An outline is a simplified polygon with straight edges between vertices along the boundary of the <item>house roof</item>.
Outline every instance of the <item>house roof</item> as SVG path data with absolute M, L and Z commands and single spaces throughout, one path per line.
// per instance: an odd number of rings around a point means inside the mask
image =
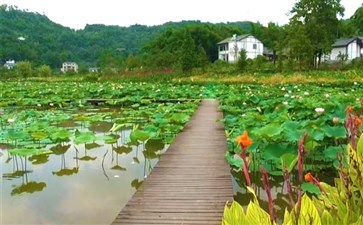
M 360 38 L 356 37 L 352 37 L 350 38 L 339 39 L 332 45 L 333 49 L 335 47 L 343 47 L 347 46 L 352 42 L 356 40 L 358 41 L 360 46 L 362 46 L 362 42 Z
M 72 62 L 63 62 L 64 65 L 76 65 L 78 63 Z
M 243 34 L 245 35 L 240 35 L 236 36 L 236 41 L 241 41 L 243 39 L 247 38 L 249 36 L 253 36 L 250 34 Z M 227 38 L 223 40 L 222 41 L 217 43 L 218 45 L 221 44 L 228 43 L 234 41 L 234 37 L 229 37 L 231 38 Z

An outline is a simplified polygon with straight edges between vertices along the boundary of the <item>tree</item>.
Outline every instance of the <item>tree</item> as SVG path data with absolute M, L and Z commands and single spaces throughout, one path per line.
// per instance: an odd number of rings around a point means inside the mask
M 305 26 L 299 21 L 290 22 L 287 28 L 287 39 L 288 53 L 290 69 L 294 66 L 294 62 L 298 62 L 299 71 L 300 70 L 308 69 L 310 67 L 313 55 L 313 47 L 308 36 L 308 32 Z
M 181 38 L 183 41 L 181 45 L 180 57 L 179 58 L 179 63 L 183 72 L 188 72 L 192 70 L 195 66 L 197 57 L 195 50 L 196 49 L 194 41 L 192 38 L 190 33 L 186 30 L 185 29 L 183 36 L 181 36 Z
M 209 63 L 207 54 L 203 47 L 201 46 L 199 46 L 197 50 L 196 61 L 196 67 L 198 67 L 205 68 L 208 64 Z
M 141 63 L 137 57 L 133 55 L 129 55 L 126 60 L 125 63 L 125 68 L 127 71 L 131 71 L 135 69 L 140 68 Z
M 16 71 L 18 76 L 21 77 L 21 76 L 25 78 L 29 77 L 33 75 L 32 66 L 30 62 L 28 61 L 20 61 L 22 62 L 18 62 L 16 66 Z
M 239 71 L 244 71 L 246 69 L 247 65 L 247 54 L 245 49 L 241 49 L 241 52 L 240 50 L 239 55 L 237 63 L 237 67 Z
M 37 70 L 37 74 L 42 77 L 48 77 L 52 75 L 52 71 L 50 67 L 47 65 L 44 65 L 40 66 Z
M 277 51 L 281 46 L 280 47 L 280 43 L 282 40 L 282 32 L 283 32 L 282 28 L 277 25 L 274 23 L 270 22 L 267 27 L 268 28 L 264 29 L 263 37 L 262 41 L 265 45 L 267 47 L 271 50 L 272 50 L 273 55 L 272 58 L 274 65 L 276 61 L 276 55 Z
M 362 6 L 358 8 L 350 19 L 350 25 L 352 28 L 355 35 L 363 35 L 363 3 Z
M 322 55 L 331 51 L 331 46 L 337 38 L 337 30 L 339 26 L 339 21 L 337 17 L 339 15 L 343 17 L 344 9 L 339 0 L 301 0 L 296 2 L 292 10 L 291 9 L 292 18 L 290 18 L 290 23 L 295 23 L 300 22 L 305 27 L 306 35 L 311 45 L 313 52 L 311 56 L 311 62 L 314 66 L 316 63 L 316 57 L 318 60 L 318 65 L 320 64 Z

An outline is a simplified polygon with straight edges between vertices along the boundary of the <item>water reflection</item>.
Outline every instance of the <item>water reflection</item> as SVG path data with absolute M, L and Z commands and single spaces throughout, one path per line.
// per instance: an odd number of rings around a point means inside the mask
M 45 151 L 38 154 L 27 156 L 11 155 L 7 150 L 3 150 L 4 155 L 0 159 L 3 171 L 3 181 L 1 195 L 3 202 L 3 213 L 2 223 L 7 224 L 110 224 L 118 213 L 137 189 L 142 185 L 144 177 L 148 175 L 160 156 L 166 149 L 162 139 L 155 140 L 151 139 L 145 142 L 127 144 L 131 130 L 121 130 L 112 139 L 102 138 L 90 143 L 75 144 L 74 140 L 45 146 Z M 98 133 L 97 137 L 110 134 Z
M 18 195 L 24 193 L 32 193 L 36 192 L 41 191 L 46 187 L 46 184 L 43 182 L 27 181 L 26 179 L 26 182 L 25 182 L 19 186 L 15 187 L 11 192 L 11 195 Z
M 138 179 L 135 179 L 131 182 L 131 186 L 135 188 L 137 191 L 142 184 L 143 182 L 143 180 L 141 180 L 139 181 Z
M 11 195 L 19 195 L 23 193 L 32 193 L 41 191 L 46 187 L 46 183 L 45 182 L 41 182 L 31 181 L 28 179 L 28 173 L 32 173 L 34 171 L 28 170 L 27 165 L 27 161 L 27 156 L 22 157 L 22 156 L 13 155 L 13 157 L 9 159 L 12 160 L 13 164 L 13 172 L 11 173 L 5 173 L 3 174 L 3 178 L 8 180 L 12 180 L 16 179 L 21 178 L 21 184 L 19 185 L 15 185 L 15 184 L 12 186 Z M 14 183 L 16 182 L 15 180 Z

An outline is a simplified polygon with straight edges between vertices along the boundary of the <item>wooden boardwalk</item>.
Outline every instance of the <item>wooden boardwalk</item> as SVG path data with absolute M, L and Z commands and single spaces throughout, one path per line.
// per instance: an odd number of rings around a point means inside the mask
M 141 187 L 114 220 L 113 224 L 185 224 L 213 224 L 220 225 L 225 204 L 233 199 L 233 192 L 232 181 L 229 167 L 225 160 L 225 154 L 227 146 L 224 129 L 221 124 L 216 122 L 217 118 L 221 118 L 222 113 L 216 110 L 218 103 L 214 100 L 203 100 L 200 106 L 186 126 L 183 132 L 177 135 L 175 141 L 171 144 L 166 152 L 162 155 L 160 160 L 150 174 L 145 180 Z

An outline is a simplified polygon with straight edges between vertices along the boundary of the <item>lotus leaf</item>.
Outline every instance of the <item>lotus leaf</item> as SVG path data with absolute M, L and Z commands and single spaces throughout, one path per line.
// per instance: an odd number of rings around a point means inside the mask
M 68 141 L 71 135 L 69 131 L 69 130 L 61 128 L 60 128 L 58 129 L 57 129 L 53 131 L 52 132 L 50 136 L 50 139 L 55 142 L 63 142 Z
M 96 137 L 94 133 L 90 132 L 83 132 L 83 133 L 78 131 L 77 129 L 75 132 L 75 143 L 78 144 L 83 144 L 93 142 L 96 140 Z
M 31 132 L 31 137 L 36 140 L 41 140 L 49 136 L 48 135 L 46 132 L 42 131 L 36 131 L 32 133 Z
M 51 151 L 47 150 L 40 149 L 36 149 L 18 148 L 16 149 L 12 149 L 8 150 L 11 155 L 28 156 L 43 154 L 51 153 Z
M 131 141 L 135 142 L 136 141 L 141 141 L 143 142 L 150 138 L 152 134 L 146 131 L 141 130 L 137 129 L 131 132 L 130 137 Z
M 158 151 L 163 149 L 165 145 L 162 140 L 163 139 L 151 139 L 147 140 L 147 141 L 145 145 L 145 149 L 148 151 Z

